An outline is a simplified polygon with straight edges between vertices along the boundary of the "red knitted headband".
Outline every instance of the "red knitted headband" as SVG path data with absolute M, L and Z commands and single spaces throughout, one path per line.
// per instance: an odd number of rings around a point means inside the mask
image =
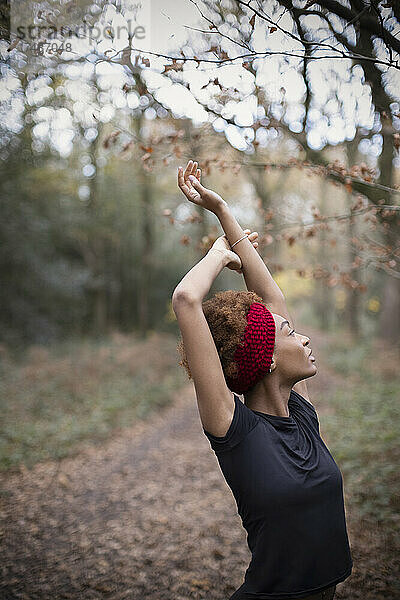
M 269 373 L 275 342 L 275 323 L 271 312 L 262 304 L 258 302 L 253 302 L 247 314 L 247 324 L 243 336 L 244 341 L 239 344 L 235 351 L 234 356 L 235 361 L 238 367 L 238 375 L 234 378 L 226 377 L 226 381 L 230 390 L 239 394 L 249 390 L 256 383 L 263 378 L 265 374 Z

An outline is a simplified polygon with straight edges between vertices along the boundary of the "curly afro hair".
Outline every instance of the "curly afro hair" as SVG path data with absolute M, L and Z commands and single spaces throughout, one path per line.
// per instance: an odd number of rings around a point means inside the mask
M 255 302 L 259 302 L 265 304 L 261 297 L 252 291 L 237 291 L 230 290 L 226 291 L 218 292 L 211 298 L 202 302 L 202 309 L 208 324 L 220 359 L 225 378 L 230 377 L 235 378 L 238 373 L 236 362 L 234 360 L 234 353 L 239 343 L 243 342 L 243 336 L 247 323 L 247 314 L 251 305 Z M 187 359 L 183 340 L 181 335 L 177 348 L 181 357 L 179 365 L 184 367 L 187 373 L 189 379 L 193 379 Z

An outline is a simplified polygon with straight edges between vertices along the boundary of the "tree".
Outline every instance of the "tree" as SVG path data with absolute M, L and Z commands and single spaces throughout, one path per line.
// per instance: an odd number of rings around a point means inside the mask
M 398 6 L 394 1 L 382 3 L 351 0 L 347 7 L 335 0 L 309 1 L 298 7 L 290 0 L 278 0 L 254 4 L 238 0 L 233 3 L 205 1 L 198 5 L 204 26 L 200 31 L 211 42 L 207 52 L 180 52 L 165 69 L 166 76 L 190 89 L 209 113 L 218 117 L 227 125 L 254 129 L 275 127 L 296 141 L 306 162 L 324 167 L 323 173 L 330 179 L 341 182 L 349 192 L 363 195 L 376 210 L 371 220 L 382 224 L 386 255 L 367 260 L 365 266 L 383 270 L 385 276 L 381 330 L 383 336 L 395 342 L 400 338 L 400 278 L 398 241 L 399 228 L 398 191 L 395 187 L 394 174 L 394 160 L 400 145 L 400 136 L 397 132 L 400 121 L 399 107 L 395 93 L 395 84 L 398 79 L 400 41 L 393 32 L 400 26 Z M 312 126 L 311 112 L 315 103 L 312 68 L 316 61 L 344 62 L 349 82 L 359 80 L 364 87 L 369 86 L 375 119 L 372 129 L 355 125 L 355 132 L 362 132 L 359 144 L 375 135 L 381 138 L 382 150 L 377 161 L 378 178 L 374 181 L 367 165 L 352 165 L 349 170 L 344 164 L 330 165 L 321 153 L 313 147 L 310 137 Z M 243 126 L 235 116 L 228 116 L 224 103 L 204 102 L 191 85 L 185 82 L 183 65 L 188 62 L 218 66 L 241 63 L 244 71 L 253 75 L 253 94 L 258 100 L 252 123 Z M 301 128 L 294 129 L 285 119 L 285 110 L 279 118 L 274 115 L 274 103 L 266 98 L 265 88 L 257 82 L 266 62 L 277 56 L 283 56 L 282 65 L 294 65 L 301 74 L 305 88 L 303 121 Z M 344 82 L 336 71 L 332 97 L 344 116 L 346 97 L 339 95 Z M 229 93 L 212 71 L 209 83 L 220 90 L 212 94 L 217 100 Z M 240 104 L 244 95 L 236 90 L 231 90 L 232 103 Z M 258 50 L 256 33 L 267 42 L 267 49 Z M 272 40 L 279 34 L 282 50 Z M 285 88 L 280 106 L 285 109 Z M 298 46 L 294 49 L 288 49 L 288 42 Z M 235 107 L 230 107 L 230 113 L 235 115 Z

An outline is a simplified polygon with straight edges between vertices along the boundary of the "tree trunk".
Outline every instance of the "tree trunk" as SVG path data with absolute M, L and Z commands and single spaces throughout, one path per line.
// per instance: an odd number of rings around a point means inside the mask
M 153 238 L 152 215 L 152 198 L 150 177 L 143 169 L 140 176 L 142 193 L 141 195 L 142 217 L 141 221 L 142 227 L 142 253 L 139 268 L 138 310 L 138 314 L 139 324 L 138 329 L 140 337 L 145 337 L 150 325 L 149 315 L 150 313 L 149 307 L 151 278 L 151 259 L 154 246 Z
M 328 286 L 325 278 L 315 279 L 317 293 L 316 294 L 316 306 L 320 324 L 323 330 L 329 330 L 331 326 L 331 320 L 334 307 L 333 304 L 333 294 L 331 290 Z M 329 270 L 329 253 L 327 249 L 327 234 L 325 229 L 321 229 L 319 237 L 319 249 L 318 253 L 319 263 L 323 269 Z M 322 214 L 326 213 L 327 204 L 326 200 L 328 195 L 328 184 L 326 180 L 322 178 L 320 183 L 321 187 L 321 194 L 320 209 Z
M 382 296 L 380 319 L 380 327 L 378 335 L 384 339 L 395 345 L 400 345 L 400 280 L 389 274 L 385 275 L 385 284 Z M 398 220 L 398 215 L 391 219 L 391 222 L 386 231 L 384 244 L 394 250 L 398 245 L 399 233 L 399 228 L 397 224 Z
M 360 337 L 360 295 L 358 290 L 351 287 L 347 289 L 346 312 L 346 320 L 350 331 L 356 339 Z M 351 265 L 357 256 L 357 253 L 355 247 L 350 241 L 352 237 L 357 237 L 357 232 L 356 223 L 354 222 L 353 217 L 348 220 L 349 257 L 349 261 Z M 360 274 L 360 270 L 357 268 L 352 271 L 352 278 L 358 281 Z M 351 198 L 348 199 L 351 203 Z
M 399 344 L 400 332 L 400 279 L 394 278 L 391 274 L 386 274 L 382 299 L 382 307 L 380 317 L 380 329 L 379 334 L 385 339 L 395 344 Z M 393 155 L 394 151 L 393 138 L 393 131 L 392 124 L 387 119 L 383 119 L 382 133 L 383 145 L 379 163 L 380 173 L 379 182 L 392 188 L 394 183 L 393 170 Z M 384 223 L 385 233 L 385 245 L 394 249 L 398 246 L 399 232 L 399 225 L 398 212 Z M 395 204 L 392 199 L 389 204 Z
M 383 144 L 378 166 L 380 171 L 378 182 L 391 188 L 394 184 L 393 167 L 394 145 L 394 129 L 390 105 L 395 98 L 388 94 L 381 72 L 374 63 L 366 62 L 362 64 L 366 80 L 370 83 L 372 99 L 376 110 L 380 116 L 382 127 L 381 132 Z M 378 334 L 389 342 L 398 343 L 400 335 L 400 279 L 393 280 L 393 275 L 387 274 L 381 299 L 382 303 L 380 318 L 380 325 Z M 390 219 L 386 219 L 385 244 L 394 248 L 398 242 L 398 220 L 397 214 Z M 367 55 L 371 55 L 373 51 L 372 35 L 361 27 L 359 40 L 360 44 L 359 50 Z M 388 193 L 378 195 L 389 204 L 395 204 L 392 194 Z M 378 212 L 377 218 L 381 217 Z
M 346 309 L 346 319 L 349 330 L 357 340 L 360 335 L 360 294 L 358 290 L 350 287 L 347 288 Z M 355 246 L 351 241 L 353 237 L 357 238 L 357 224 L 352 216 L 348 221 L 348 256 L 350 266 L 357 257 L 357 250 Z M 348 167 L 349 169 L 357 162 L 359 137 L 356 132 L 354 139 L 346 143 L 346 148 Z M 352 270 L 352 278 L 358 281 L 360 276 L 360 269 L 357 268 Z M 352 194 L 347 192 L 346 197 L 349 208 L 352 204 Z
M 88 242 L 89 250 L 86 256 L 90 256 L 90 261 L 88 265 L 91 271 L 91 280 L 89 290 L 91 298 L 91 305 L 92 321 L 91 328 L 93 334 L 100 336 L 104 334 L 106 330 L 107 320 L 107 302 L 105 268 L 105 242 L 101 233 L 99 234 L 96 227 L 89 227 L 90 232 Z M 87 207 L 89 218 L 89 223 L 96 223 L 100 221 L 99 208 L 99 183 L 98 147 L 101 135 L 101 127 L 99 126 L 98 131 L 98 135 L 91 144 L 88 152 L 91 157 L 92 163 L 96 169 L 94 175 L 89 181 L 89 187 L 90 193 Z
M 153 228 L 153 205 L 152 183 L 153 173 L 145 171 L 144 166 L 138 165 L 138 176 L 140 187 L 140 196 L 141 215 L 140 220 L 142 237 L 140 261 L 138 265 L 138 282 L 137 297 L 138 325 L 137 329 L 140 337 L 145 338 L 148 330 L 151 326 L 150 319 L 151 278 L 152 258 L 154 252 L 155 244 Z M 144 119 L 143 114 L 133 121 L 137 137 L 145 144 L 141 130 Z

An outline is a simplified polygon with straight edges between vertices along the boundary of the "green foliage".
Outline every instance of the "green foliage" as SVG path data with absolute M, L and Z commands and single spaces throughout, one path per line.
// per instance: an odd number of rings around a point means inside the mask
M 371 350 L 366 343 L 360 343 L 357 345 L 350 345 L 352 346 L 345 345 L 341 346 L 330 353 L 329 358 L 330 365 L 338 372 L 344 375 L 359 374 L 363 368 L 364 362 L 367 358 Z
M 351 512 L 356 513 L 362 518 L 383 524 L 390 529 L 399 527 L 400 491 L 400 481 L 398 475 L 398 467 L 400 459 L 400 406 L 399 399 L 400 379 L 393 363 L 393 371 L 389 372 L 391 357 L 389 352 L 380 357 L 378 365 L 376 360 L 377 354 L 372 345 L 366 343 L 351 347 L 346 346 L 343 340 L 329 345 L 329 364 L 346 377 L 340 385 L 328 389 L 325 402 L 333 411 L 321 416 L 321 427 L 329 440 L 329 446 L 343 473 L 345 492 L 351 507 Z M 380 373 L 380 368 L 386 367 L 386 371 Z

